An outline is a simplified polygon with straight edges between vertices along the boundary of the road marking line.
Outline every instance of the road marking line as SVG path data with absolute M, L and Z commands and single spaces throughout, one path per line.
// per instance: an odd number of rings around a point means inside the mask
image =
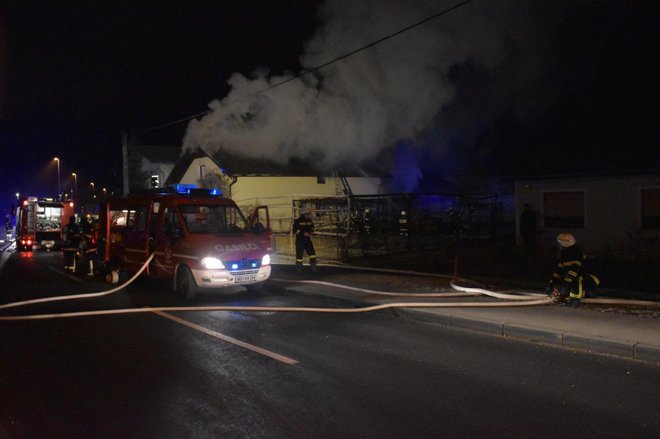
M 47 267 L 47 268 L 61 275 L 78 282 L 82 282 L 83 280 L 79 278 L 72 275 L 66 273 L 60 270 L 50 266 Z
M 294 365 L 299 363 L 299 361 L 285 356 L 259 347 L 236 339 L 193 323 L 175 316 L 174 315 L 159 311 L 152 311 L 156 314 L 160 316 L 171 320 L 188 327 L 212 336 L 219 339 L 239 346 L 252 351 L 271 358 L 289 365 Z

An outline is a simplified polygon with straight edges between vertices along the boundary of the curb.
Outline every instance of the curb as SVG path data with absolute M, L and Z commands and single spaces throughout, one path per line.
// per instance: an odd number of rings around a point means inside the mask
M 431 311 L 414 309 L 398 309 L 396 314 L 400 317 L 468 330 L 516 339 L 564 347 L 584 351 L 602 354 L 651 363 L 660 364 L 660 349 L 640 344 L 636 342 L 621 342 L 571 334 L 556 330 L 533 328 L 502 322 L 436 314 Z

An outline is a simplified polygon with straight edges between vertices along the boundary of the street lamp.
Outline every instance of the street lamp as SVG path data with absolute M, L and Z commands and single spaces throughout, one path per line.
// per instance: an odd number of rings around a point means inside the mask
M 74 185 L 73 192 L 72 196 L 74 204 L 74 212 L 76 208 L 77 210 L 77 202 L 78 198 L 77 191 L 77 175 L 75 172 L 71 174 L 74 179 Z
M 56 160 L 57 165 L 58 183 L 58 192 L 57 194 L 59 199 L 61 195 L 61 187 L 60 168 L 60 160 L 58 157 L 54 157 L 55 162 Z
M 107 198 L 107 190 L 106 188 L 102 188 L 104 200 Z

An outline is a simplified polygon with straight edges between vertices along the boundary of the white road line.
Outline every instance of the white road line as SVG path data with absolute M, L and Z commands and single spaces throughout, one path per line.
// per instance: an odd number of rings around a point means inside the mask
M 62 271 L 51 266 L 48 266 L 47 268 L 61 275 L 78 282 L 82 282 L 83 280 L 79 278 L 72 275 L 66 273 Z
M 217 338 L 271 358 L 289 365 L 295 365 L 299 363 L 299 361 L 273 352 L 245 342 L 233 338 L 201 326 L 167 313 L 159 311 L 154 311 L 154 313 L 160 316 L 171 320 L 188 327 Z

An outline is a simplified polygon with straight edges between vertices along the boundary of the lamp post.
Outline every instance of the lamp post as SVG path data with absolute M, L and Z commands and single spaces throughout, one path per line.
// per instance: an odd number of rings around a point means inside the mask
M 78 207 L 77 204 L 78 197 L 77 186 L 77 175 L 75 172 L 71 174 L 74 179 L 74 185 L 73 192 L 72 196 L 74 204 L 74 214 Z
M 54 157 L 55 162 L 56 160 L 57 165 L 58 185 L 58 190 L 57 195 L 59 200 L 61 196 L 61 187 L 60 168 L 60 160 L 58 157 Z

